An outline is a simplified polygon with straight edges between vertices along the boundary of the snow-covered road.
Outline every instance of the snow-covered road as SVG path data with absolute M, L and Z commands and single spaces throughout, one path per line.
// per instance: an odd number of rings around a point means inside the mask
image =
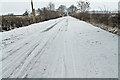
M 11 31 L 0 33 L 2 37 L 1 49 L 0 50 L 2 50 L 2 58 L 0 62 L 2 62 L 2 77 L 5 78 L 58 78 L 117 78 L 118 76 L 118 36 L 105 31 L 98 28 L 92 25 L 87 23 L 68 16 L 69 17 L 64 17 L 57 19 L 51 20 L 30 25 L 31 26 L 15 29 Z

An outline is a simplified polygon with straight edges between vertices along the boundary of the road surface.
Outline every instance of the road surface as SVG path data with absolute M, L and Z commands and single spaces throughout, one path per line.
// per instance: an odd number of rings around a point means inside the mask
M 117 47 L 118 41 L 118 36 L 114 34 L 107 32 L 92 25 L 83 21 L 78 20 L 72 17 L 68 16 L 69 17 L 64 17 L 57 19 L 55 19 L 30 25 L 31 26 L 16 29 L 6 32 L 0 33 L 1 36 L 2 34 L 2 43 L 0 43 L 1 44 L 2 56 L 1 63 L 2 61 L 2 77 L 5 78 L 117 78 L 118 76 L 118 51 Z

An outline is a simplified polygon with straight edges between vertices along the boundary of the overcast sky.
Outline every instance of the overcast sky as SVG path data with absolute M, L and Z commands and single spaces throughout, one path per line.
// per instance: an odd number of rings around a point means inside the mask
M 0 10 L 0 15 L 3 14 L 13 13 L 16 14 L 23 14 L 25 10 L 31 11 L 31 6 L 30 1 L 32 0 L 0 0 L 0 8 L 1 12 Z M 120 0 L 87 0 L 91 3 L 90 7 L 91 5 L 91 10 L 99 10 L 101 9 L 99 8 L 104 9 L 104 6 L 110 10 L 117 10 L 118 8 L 118 1 Z M 73 4 L 76 6 L 77 6 L 77 1 L 80 1 L 78 0 L 33 0 L 34 4 L 34 7 L 35 9 L 45 7 L 47 6 L 49 2 L 53 2 L 55 4 L 55 8 L 58 8 L 62 3 L 62 5 L 66 5 L 68 7 Z

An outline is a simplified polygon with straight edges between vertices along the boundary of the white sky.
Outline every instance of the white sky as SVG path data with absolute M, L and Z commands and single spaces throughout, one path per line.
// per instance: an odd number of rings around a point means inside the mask
M 51 2 L 49 1 L 56 2 L 75 2 L 79 0 L 33 0 L 35 2 Z M 120 0 L 89 0 L 87 1 L 94 2 L 118 2 Z M 0 2 L 21 2 L 19 1 L 24 2 L 30 2 L 31 0 L 19 0 L 21 1 L 17 0 L 1 0 Z
M 0 10 L 0 15 L 3 14 L 13 13 L 16 14 L 23 14 L 26 9 L 29 11 L 31 11 L 31 5 L 30 1 L 32 0 L 1 0 L 0 3 L 0 8 L 1 12 Z M 117 10 L 118 8 L 118 1 L 120 0 L 88 0 L 91 4 L 91 10 L 100 10 L 100 8 L 104 9 L 104 6 L 110 10 Z M 77 1 L 80 1 L 78 0 L 33 0 L 34 4 L 34 7 L 35 9 L 45 7 L 47 6 L 49 2 L 53 2 L 54 3 L 56 8 L 58 8 L 62 3 L 62 5 L 66 5 L 68 7 L 73 4 L 76 6 L 77 6 Z

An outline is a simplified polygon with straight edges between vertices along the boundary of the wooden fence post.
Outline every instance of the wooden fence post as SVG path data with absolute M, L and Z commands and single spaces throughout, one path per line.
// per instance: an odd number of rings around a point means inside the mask
M 33 1 L 31 0 L 31 4 L 32 10 L 33 19 L 33 23 L 37 22 L 35 20 L 35 9 L 33 7 Z

